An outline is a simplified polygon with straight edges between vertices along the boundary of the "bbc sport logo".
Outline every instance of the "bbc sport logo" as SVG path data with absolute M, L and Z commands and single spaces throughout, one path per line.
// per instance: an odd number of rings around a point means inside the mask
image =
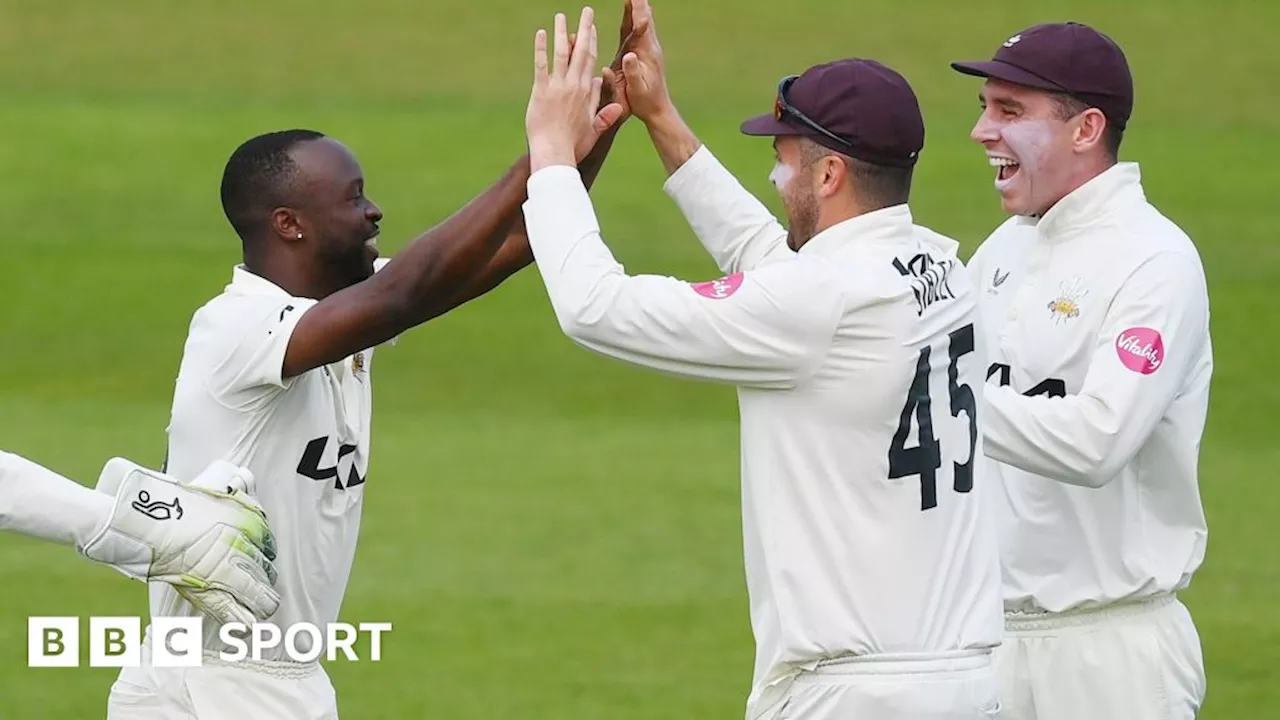
M 225 663 L 262 660 L 267 651 L 279 648 L 289 660 L 301 663 L 317 661 L 322 654 L 332 663 L 341 652 L 347 661 L 361 661 L 354 647 L 362 632 L 369 634 L 368 661 L 381 661 L 381 636 L 392 629 L 392 623 L 329 623 L 323 627 L 310 623 L 297 623 L 283 630 L 271 623 L 228 623 L 220 627 L 218 637 L 227 648 L 217 652 L 218 659 Z M 79 667 L 81 663 L 81 617 L 28 617 L 28 667 Z M 139 667 L 142 655 L 142 620 L 137 617 L 89 617 L 89 667 Z M 156 617 L 151 620 L 151 664 L 156 667 L 199 667 L 204 664 L 203 617 Z

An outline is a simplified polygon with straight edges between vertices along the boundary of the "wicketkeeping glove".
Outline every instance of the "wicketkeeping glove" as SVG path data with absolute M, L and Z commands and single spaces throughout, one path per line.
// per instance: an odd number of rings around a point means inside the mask
M 249 624 L 269 618 L 278 609 L 280 598 L 272 587 L 276 579 L 275 544 L 265 513 L 252 494 L 253 476 L 248 470 L 223 461 L 214 462 L 191 483 L 183 483 L 170 476 L 140 466 L 123 458 L 112 458 L 102 470 L 96 490 L 115 497 L 114 509 L 105 526 L 81 550 L 86 557 L 107 564 L 135 580 L 167 582 L 195 607 L 219 623 L 238 622 Z

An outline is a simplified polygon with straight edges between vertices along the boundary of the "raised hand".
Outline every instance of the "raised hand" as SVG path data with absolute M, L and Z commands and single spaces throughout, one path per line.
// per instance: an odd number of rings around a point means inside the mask
M 623 56 L 630 50 L 634 37 L 633 14 L 631 0 L 624 0 L 623 17 L 620 24 L 618 47 L 612 62 L 603 71 L 603 82 L 601 104 L 616 102 L 622 106 L 624 117 L 630 114 L 630 108 L 626 96 L 625 78 L 622 72 Z
M 632 10 L 630 0 L 623 0 L 623 16 L 620 24 L 618 46 L 610 65 L 605 67 L 602 74 L 603 83 L 598 110 L 616 102 L 623 108 L 620 120 L 631 114 L 626 98 L 625 82 L 622 72 L 623 57 L 630 48 L 633 36 Z M 569 38 L 570 48 L 576 47 L 577 33 L 572 33 Z
M 533 171 L 552 165 L 574 165 L 588 154 L 600 136 L 622 116 L 623 108 L 618 102 L 600 106 L 603 79 L 594 75 L 597 52 L 597 35 L 592 8 L 583 8 L 575 41 L 571 44 L 564 14 L 555 15 L 553 58 L 549 64 L 547 56 L 547 32 L 540 29 L 535 36 L 535 78 L 526 116 L 526 125 Z
M 652 9 L 647 0 L 627 0 L 633 27 L 628 40 L 624 43 L 625 51 L 622 61 L 622 70 L 627 101 L 630 112 L 647 124 L 654 118 L 673 108 L 667 87 L 663 55 L 654 23 Z

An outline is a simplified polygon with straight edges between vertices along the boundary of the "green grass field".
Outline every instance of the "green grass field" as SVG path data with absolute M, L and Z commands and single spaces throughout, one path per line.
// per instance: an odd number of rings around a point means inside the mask
M 533 30 L 578 7 L 541 0 L 374 1 L 228 0 L 195 4 L 149 0 L 6 0 L 0 4 L 0 197 L 7 301 L 0 306 L 0 444 L 88 483 L 111 454 L 159 464 L 172 385 L 190 312 L 224 286 L 240 249 L 218 209 L 218 179 L 227 154 L 245 137 L 270 129 L 310 126 L 345 140 L 363 161 L 371 195 L 385 210 L 383 247 L 392 251 L 482 190 L 521 152 Z M 532 269 L 483 299 L 411 333 L 377 363 L 374 454 L 361 545 L 343 619 L 394 622 L 381 663 L 330 664 L 344 718 L 740 718 L 753 656 L 741 564 L 736 404 L 732 390 L 675 380 L 598 359 L 563 339 Z M 1273 45 L 1280 5 L 1268 0 L 996 1 L 654 0 L 676 100 L 701 137 L 774 208 L 768 142 L 737 135 L 739 120 L 770 107 L 777 77 L 838 56 L 874 56 L 901 70 L 914 83 L 927 115 L 928 140 L 912 203 L 920 221 L 963 241 L 966 256 L 1001 219 L 988 165 L 967 134 L 977 114 L 978 81 L 950 72 L 949 60 L 987 57 L 1012 32 L 1037 21 L 1078 19 L 1097 24 L 1127 47 L 1139 98 L 1123 156 L 1143 163 L 1148 195 L 1197 239 L 1210 277 L 1217 370 L 1200 475 L 1211 529 L 1208 562 L 1186 596 L 1203 636 L 1209 679 L 1206 720 L 1276 718 L 1280 651 L 1280 570 L 1268 528 L 1280 513 L 1274 421 L 1280 390 L 1272 378 L 1280 249 L 1273 238 L 1280 62 Z M 58 548 L 15 537 L 0 539 L 0 720 L 102 718 L 113 669 L 27 669 L 26 616 L 145 614 L 145 589 Z M 640 126 L 625 128 L 595 193 L 607 239 L 630 270 L 708 279 L 717 273 L 660 189 L 661 167 Z M 611 53 L 622 0 L 599 6 L 603 54 Z

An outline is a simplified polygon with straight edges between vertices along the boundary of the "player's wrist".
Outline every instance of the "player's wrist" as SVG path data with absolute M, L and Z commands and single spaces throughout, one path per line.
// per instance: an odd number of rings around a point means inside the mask
M 82 555 L 88 559 L 113 568 L 133 580 L 146 581 L 151 577 L 155 550 L 151 545 L 144 541 L 119 532 L 108 525 L 97 535 L 82 546 L 77 548 Z
M 633 109 L 633 113 L 642 121 L 651 132 L 670 132 L 682 123 L 679 113 L 671 99 L 666 93 L 662 93 L 659 99 L 650 107 L 644 107 L 643 114 Z
M 536 134 L 530 138 L 529 146 L 531 174 L 546 168 L 560 165 L 567 166 L 576 166 L 577 162 L 574 150 L 574 144 L 570 138 L 562 137 L 561 133 Z
M 702 146 L 701 142 L 680 116 L 672 104 L 669 111 L 665 111 L 651 122 L 646 122 L 650 137 L 669 177 L 692 158 Z

